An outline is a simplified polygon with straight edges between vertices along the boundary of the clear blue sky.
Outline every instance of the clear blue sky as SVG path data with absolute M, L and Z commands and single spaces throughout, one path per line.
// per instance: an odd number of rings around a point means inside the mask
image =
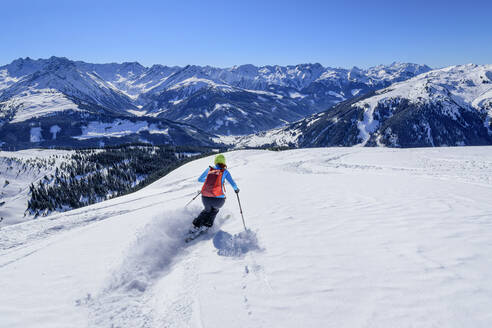
M 211 0 L 151 1 L 142 0 L 128 1 L 49 1 L 33 1 L 14 0 L 1 2 L 0 37 L 0 66 L 20 57 L 45 58 L 55 55 L 96 63 L 134 61 L 147 65 L 158 63 L 168 65 L 180 65 L 193 64 L 226 67 L 238 64 L 291 64 L 318 62 L 326 66 L 349 67 L 355 66 L 364 67 L 396 61 L 423 63 L 436 67 L 473 62 L 479 64 L 492 63 L 492 1 L 477 1 L 473 0 L 451 1 L 416 0 L 408 1 L 342 1 L 305 0 L 301 1 L 236 0 L 220 1 Z

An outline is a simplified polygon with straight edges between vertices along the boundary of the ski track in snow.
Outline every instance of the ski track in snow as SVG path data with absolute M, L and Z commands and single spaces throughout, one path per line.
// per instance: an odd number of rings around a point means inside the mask
M 190 225 L 190 218 L 194 217 L 200 211 L 196 208 L 192 210 L 177 211 L 173 213 L 162 213 L 144 228 L 135 242 L 130 248 L 120 267 L 113 272 L 107 286 L 101 294 L 88 304 L 91 310 L 91 326 L 110 326 L 123 327 L 128 325 L 138 327 L 153 327 L 152 310 L 147 303 L 151 300 L 148 296 L 148 289 L 152 294 L 152 288 L 155 281 L 168 272 L 172 264 L 186 252 L 185 242 L 186 232 Z M 183 298 L 186 293 L 177 300 L 173 299 L 174 303 L 178 302 L 179 321 L 187 321 L 186 315 L 192 312 L 181 309 L 191 302 Z M 185 278 L 189 279 L 190 273 L 197 275 L 194 271 L 189 269 L 193 264 L 193 256 L 183 259 L 186 271 Z M 190 285 L 193 281 L 189 281 L 186 286 Z
M 0 229 L 0 289 L 4 295 L 0 307 L 0 326 L 17 327 L 350 327 L 433 327 L 489 327 L 492 323 L 492 281 L 490 277 L 492 244 L 492 147 L 467 147 L 458 148 L 415 149 L 349 148 L 305 149 L 281 152 L 257 151 L 237 151 L 227 154 L 230 169 L 241 190 L 241 200 L 249 233 L 244 233 L 234 194 L 230 195 L 212 230 L 188 244 L 183 241 L 192 219 L 201 209 L 199 200 L 182 209 L 199 187 L 195 180 L 212 159 L 208 158 L 191 162 L 138 192 L 87 207 Z M 220 235 L 230 238 L 230 243 L 221 243 Z

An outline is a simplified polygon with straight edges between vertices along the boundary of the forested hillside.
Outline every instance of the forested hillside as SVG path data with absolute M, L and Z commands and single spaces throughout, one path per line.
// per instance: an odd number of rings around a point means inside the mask
M 140 145 L 113 148 L 81 150 L 77 150 L 71 157 L 69 161 L 63 163 L 56 169 L 54 173 L 46 176 L 36 184 L 30 184 L 30 198 L 28 202 L 28 211 L 34 215 L 47 214 L 53 211 L 62 211 L 81 207 L 132 192 L 145 186 L 163 176 L 191 158 L 195 158 L 203 153 L 207 153 L 211 150 L 201 148 L 189 147 L 164 147 Z
M 21 152 L 2 152 L 0 159 L 2 177 L 2 191 L 0 205 L 0 216 L 5 218 L 12 223 L 19 222 L 30 216 L 34 217 L 47 215 L 52 212 L 61 212 L 85 206 L 132 192 L 146 186 L 189 160 L 213 152 L 210 148 L 184 146 L 180 147 L 170 146 L 154 146 L 142 144 L 135 144 L 123 146 L 66 151 L 62 150 L 39 150 L 31 156 L 27 156 Z

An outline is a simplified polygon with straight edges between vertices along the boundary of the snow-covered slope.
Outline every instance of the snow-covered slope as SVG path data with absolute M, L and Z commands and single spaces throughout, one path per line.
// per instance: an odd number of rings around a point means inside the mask
M 411 138 L 411 134 L 416 134 L 424 145 L 459 145 L 479 143 L 491 143 L 492 128 L 490 121 L 492 114 L 492 65 L 485 65 L 481 66 L 470 64 L 461 66 L 454 66 L 430 72 L 404 82 L 397 83 L 386 89 L 377 92 L 374 96 L 356 103 L 353 107 L 364 108 L 363 120 L 358 123 L 359 137 L 364 145 L 369 142 L 390 144 L 396 146 L 418 141 Z M 395 120 L 407 119 L 405 126 L 395 126 Z M 423 113 L 401 113 L 409 108 Z M 407 136 L 403 133 L 402 129 L 407 130 Z
M 85 107 L 85 111 L 89 111 L 91 107 L 98 112 L 106 112 L 124 114 L 137 108 L 132 104 L 131 99 L 93 72 L 79 70 L 75 63 L 65 58 L 52 57 L 47 60 L 39 60 L 34 63 L 29 59 L 7 65 L 2 71 L 10 73 L 15 76 L 17 71 L 27 73 L 15 83 L 2 90 L 0 95 L 0 117 L 9 121 L 23 121 L 30 118 L 55 114 L 60 111 L 68 110 L 77 111 Z M 29 70 L 22 66 L 35 67 Z
M 26 223 L 0 228 L 0 325 L 8 327 L 380 327 L 489 327 L 492 323 L 492 258 L 492 226 L 492 152 L 490 146 L 428 149 L 340 148 L 309 149 L 279 152 L 257 151 L 238 151 L 226 154 L 231 172 L 241 189 L 240 195 L 247 226 L 255 233 L 234 237 L 235 249 L 220 238 L 239 234 L 243 228 L 234 193 L 230 193 L 213 232 L 190 244 L 183 244 L 184 235 L 201 206 L 197 203 L 183 209 L 199 187 L 196 178 L 212 159 L 206 158 L 189 163 L 139 192 L 84 208 Z
M 3 218 L 1 225 L 8 225 L 25 221 L 25 213 L 27 209 L 28 194 L 30 185 L 37 182 L 55 171 L 57 167 L 68 158 L 68 156 L 74 152 L 59 150 L 38 150 L 32 149 L 15 152 L 10 152 L 0 151 L 0 218 Z
M 431 71 L 366 95 L 343 102 L 326 111 L 292 124 L 284 128 L 238 139 L 241 145 L 258 145 L 265 144 L 290 145 L 303 147 L 324 146 L 349 146 L 356 145 L 405 147 L 472 145 L 481 145 L 492 144 L 492 65 L 478 65 L 468 64 Z
M 139 83 L 135 83 L 135 80 L 144 74 L 148 69 L 137 62 L 125 62 L 120 64 L 116 63 L 104 64 L 94 64 L 78 61 L 74 64 L 81 70 L 97 74 L 100 77 L 110 84 L 130 97 L 135 98 L 138 94 L 142 93 L 142 87 Z

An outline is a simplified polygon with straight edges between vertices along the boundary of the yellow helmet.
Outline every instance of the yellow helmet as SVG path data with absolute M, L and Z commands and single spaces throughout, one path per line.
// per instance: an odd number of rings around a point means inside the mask
M 215 165 L 220 164 L 221 164 L 225 165 L 226 163 L 224 155 L 220 154 L 216 156 L 214 162 Z

